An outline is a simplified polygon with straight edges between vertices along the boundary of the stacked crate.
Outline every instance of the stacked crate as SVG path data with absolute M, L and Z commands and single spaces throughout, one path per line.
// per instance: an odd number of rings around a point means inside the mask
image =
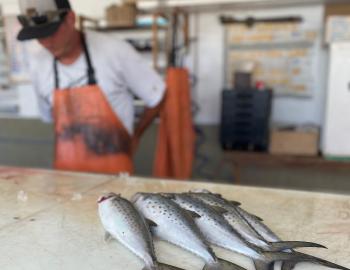
M 222 146 L 224 150 L 241 150 L 264 151 L 268 150 L 269 140 L 269 126 L 271 110 L 272 92 L 267 90 L 261 91 L 254 89 L 244 90 L 224 90 L 222 98 L 222 108 L 221 131 L 220 138 Z

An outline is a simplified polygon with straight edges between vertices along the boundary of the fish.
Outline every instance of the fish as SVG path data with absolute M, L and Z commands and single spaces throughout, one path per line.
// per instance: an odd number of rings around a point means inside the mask
M 225 204 L 230 207 L 236 208 L 238 212 L 241 216 L 257 233 L 259 235 L 266 241 L 270 243 L 277 242 L 282 242 L 289 243 L 284 241 L 276 234 L 266 225 L 264 224 L 263 219 L 257 216 L 246 211 L 239 206 L 243 205 L 240 202 L 227 200 L 228 199 L 223 198 L 221 194 L 216 194 L 211 192 L 207 190 L 193 190 L 188 193 L 195 195 L 199 194 L 199 197 L 208 197 L 213 198 L 215 197 L 219 198 L 221 203 Z M 341 269 L 343 267 L 324 260 L 316 257 L 312 257 L 316 260 L 308 262 L 321 265 L 328 267 Z M 281 270 L 293 270 L 299 262 L 297 261 L 283 261 L 282 264 Z M 287 249 L 283 251 L 291 253 L 295 251 L 292 249 Z M 324 247 L 320 245 L 319 247 Z M 302 252 L 298 254 L 303 254 Z
M 253 260 L 256 270 L 268 270 L 273 269 L 273 263 L 280 261 L 303 262 L 309 262 L 321 264 L 331 268 L 349 270 L 346 268 L 309 255 L 297 252 L 290 253 L 284 252 L 277 252 L 265 251 L 258 247 L 253 245 L 245 240 L 237 231 L 235 231 L 221 214 L 200 200 L 192 197 L 188 194 L 173 194 L 168 196 L 182 208 L 196 213 L 199 217 L 195 218 L 195 222 L 210 244 L 247 256 Z
M 268 226 L 263 223 L 263 220 L 250 213 L 246 211 L 242 208 L 240 207 L 236 207 L 236 208 L 239 213 L 244 220 L 253 228 L 255 228 L 256 231 L 262 238 L 271 243 L 278 242 L 282 242 L 282 239 L 273 232 Z M 293 270 L 299 262 L 282 262 L 281 270 Z M 293 249 L 287 249 L 289 250 L 285 250 L 285 252 L 294 252 Z M 231 204 L 232 207 L 235 207 L 235 206 Z
M 205 263 L 204 270 L 221 270 L 223 264 L 228 267 L 227 269 L 243 270 L 244 268 L 226 261 L 218 259 L 211 248 L 204 239 L 204 237 L 194 222 L 192 215 L 196 216 L 195 212 L 186 211 L 181 208 L 175 203 L 167 198 L 159 194 L 154 194 L 138 193 L 133 196 L 132 201 L 138 211 L 148 220 L 151 225 L 151 230 L 154 236 L 162 240 L 175 245 L 201 258 Z
M 275 234 L 270 228 L 255 216 L 246 211 L 240 207 L 236 207 L 238 211 L 241 215 L 251 226 L 255 228 L 259 235 L 263 237 L 266 240 L 270 242 L 280 242 L 282 241 L 280 237 Z M 289 262 L 283 262 L 281 268 L 281 270 L 293 270 L 299 262 L 295 261 L 291 261 Z M 311 263 L 322 265 L 327 267 L 331 267 L 332 263 L 328 262 L 328 261 L 317 258 L 318 259 L 314 261 Z M 284 251 L 289 252 L 291 253 L 295 251 L 293 249 L 289 249 Z M 334 264 L 333 263 L 333 268 L 339 268 Z
M 200 200 L 213 208 L 218 212 L 221 213 L 226 220 L 233 228 L 236 231 L 247 241 L 252 244 L 261 248 L 266 251 L 283 251 L 287 249 L 293 248 L 304 247 L 308 247 L 327 248 L 321 245 L 314 243 L 298 241 L 274 241 L 270 242 L 264 239 L 258 232 L 255 227 L 250 225 L 242 216 L 238 209 L 237 202 L 229 202 L 215 194 L 212 194 L 207 192 L 197 193 L 193 193 L 191 192 L 187 194 L 192 197 Z M 258 217 L 254 217 L 255 219 L 259 219 Z
M 156 256 L 152 236 L 148 226 L 144 219 L 135 208 L 131 202 L 114 193 L 109 193 L 99 198 L 98 203 L 98 211 L 101 222 L 106 232 L 105 239 L 112 238 L 117 240 L 143 261 L 145 265 L 142 270 L 161 270 L 165 269 L 174 270 L 184 270 L 169 265 L 158 263 Z

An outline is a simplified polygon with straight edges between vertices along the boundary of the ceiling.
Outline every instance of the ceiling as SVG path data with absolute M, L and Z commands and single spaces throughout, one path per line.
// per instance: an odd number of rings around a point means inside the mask
M 180 7 L 189 11 L 194 12 L 216 11 L 220 11 L 224 10 L 228 8 L 237 9 L 268 8 L 275 7 L 298 6 L 333 3 L 349 3 L 350 5 L 350 0 L 213 0 L 148 0 L 138 0 L 138 7 L 144 10 L 165 9 L 171 9 L 175 7 Z

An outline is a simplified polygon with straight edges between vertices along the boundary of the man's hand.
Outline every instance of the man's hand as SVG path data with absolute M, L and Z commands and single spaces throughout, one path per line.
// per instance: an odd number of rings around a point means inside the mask
M 142 136 L 147 128 L 148 128 L 159 114 L 164 104 L 165 100 L 166 97 L 164 96 L 162 101 L 159 104 L 159 105 L 154 108 L 147 108 L 140 118 L 140 120 L 137 124 L 134 135 L 132 139 L 132 154 L 134 155 L 137 150 L 140 141 Z
M 135 154 L 137 150 L 139 145 L 140 139 L 138 136 L 133 136 L 131 145 L 131 149 L 132 153 L 131 151 L 132 156 L 135 156 Z

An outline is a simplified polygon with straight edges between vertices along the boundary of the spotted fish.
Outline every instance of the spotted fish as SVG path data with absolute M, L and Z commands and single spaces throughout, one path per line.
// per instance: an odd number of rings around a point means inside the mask
M 225 261 L 221 261 L 217 258 L 212 250 L 205 241 L 203 236 L 195 224 L 191 215 L 197 215 L 193 212 L 185 211 L 172 201 L 158 194 L 145 194 L 139 193 L 134 196 L 132 200 L 135 206 L 145 217 L 150 223 L 152 227 L 152 233 L 158 238 L 173 244 L 196 255 L 205 261 L 205 265 L 204 269 L 209 270 L 218 270 L 223 269 L 223 264 L 225 264 L 225 269 L 230 269 L 243 270 L 243 268 Z
M 323 246 L 318 244 L 306 242 L 298 241 L 288 241 L 290 242 L 277 241 L 275 240 L 270 242 L 264 239 L 255 228 L 257 226 L 251 226 L 242 215 L 244 210 L 238 207 L 238 202 L 229 202 L 218 195 L 207 192 L 203 192 L 199 193 L 195 192 L 191 192 L 187 194 L 192 197 L 200 200 L 213 208 L 218 212 L 221 213 L 226 220 L 233 228 L 236 231 L 248 242 L 266 251 L 281 251 L 292 248 L 305 247 L 311 247 L 326 248 Z M 260 220 L 255 216 L 251 215 L 249 217 L 255 220 Z M 245 215 L 249 215 L 246 211 Z
M 290 253 L 265 251 L 258 247 L 253 245 L 245 240 L 238 232 L 234 230 L 222 215 L 213 208 L 209 206 L 200 200 L 192 197 L 188 194 L 173 194 L 169 197 L 175 202 L 184 209 L 195 212 L 199 217 L 195 219 L 197 225 L 205 236 L 208 242 L 216 246 L 247 256 L 253 260 L 256 268 L 256 270 L 266 270 L 273 269 L 273 263 L 279 261 L 304 262 L 313 262 L 328 266 L 329 267 L 340 269 L 348 269 L 341 266 L 327 262 L 318 258 L 296 252 Z
M 108 237 L 113 237 L 137 256 L 144 262 L 145 266 L 142 270 L 164 270 L 162 269 L 182 270 L 182 269 L 159 263 L 156 258 L 152 237 L 148 226 L 143 218 L 129 201 L 114 193 L 109 194 L 101 197 L 98 201 L 100 219 Z

